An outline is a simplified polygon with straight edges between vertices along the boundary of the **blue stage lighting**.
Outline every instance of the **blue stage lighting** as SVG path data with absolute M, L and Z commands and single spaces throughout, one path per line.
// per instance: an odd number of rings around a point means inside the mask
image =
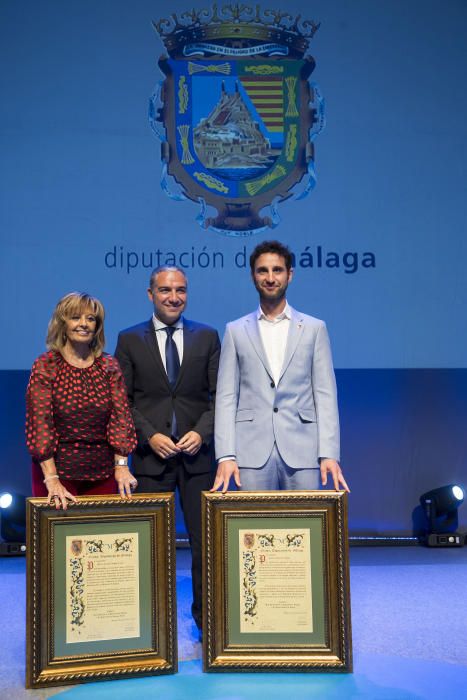
M 0 495 L 0 507 L 1 509 L 5 509 L 9 507 L 12 503 L 13 499 L 13 497 L 11 493 L 5 492 Z
M 3 492 L 0 496 L 1 521 L 0 526 L 0 533 L 3 541 L 0 545 L 0 555 L 24 554 L 26 550 L 25 544 L 26 536 L 26 499 L 23 495 L 7 492 Z
M 460 485 L 452 484 L 425 492 L 420 498 L 420 503 L 424 510 L 428 523 L 426 535 L 424 539 L 425 543 L 429 546 L 463 546 L 465 538 L 463 535 L 457 532 L 458 524 L 458 508 L 463 503 L 465 496 L 464 490 Z

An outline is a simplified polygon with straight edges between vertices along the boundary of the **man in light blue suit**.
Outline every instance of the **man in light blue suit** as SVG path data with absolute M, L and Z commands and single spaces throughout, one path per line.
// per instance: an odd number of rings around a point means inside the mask
M 239 488 L 247 490 L 316 489 L 326 485 L 329 473 L 334 488 L 349 491 L 339 464 L 339 424 L 336 387 L 328 334 L 324 322 L 295 310 L 286 301 L 286 290 L 293 276 L 291 251 L 278 241 L 265 241 L 257 246 L 250 256 L 251 275 L 260 298 L 260 305 L 257 311 L 227 325 L 222 347 L 218 377 L 215 414 L 215 445 L 218 468 L 212 491 L 228 489 L 232 477 Z

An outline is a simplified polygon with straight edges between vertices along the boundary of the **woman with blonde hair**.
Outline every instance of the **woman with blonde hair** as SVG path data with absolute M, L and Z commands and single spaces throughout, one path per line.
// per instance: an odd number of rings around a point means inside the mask
M 50 320 L 46 342 L 48 350 L 34 361 L 27 390 L 26 441 L 33 459 L 32 470 L 32 490 L 34 496 L 48 496 L 49 503 L 54 502 L 56 508 L 66 509 L 68 501 L 75 502 L 77 495 L 112 494 L 118 490 L 123 498 L 131 496 L 131 490 L 138 484 L 128 468 L 128 456 L 136 447 L 136 437 L 122 374 L 116 359 L 104 352 L 104 308 L 99 300 L 85 293 L 71 292 L 59 301 Z

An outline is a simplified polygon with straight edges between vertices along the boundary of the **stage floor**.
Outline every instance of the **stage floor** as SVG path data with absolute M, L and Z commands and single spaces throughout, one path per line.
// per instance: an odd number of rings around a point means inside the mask
M 89 684 L 42 690 L 24 690 L 25 648 L 25 558 L 0 558 L 0 628 L 2 632 L 2 652 L 0 664 L 0 697 L 9 700 L 56 697 L 72 700 L 80 698 L 123 700 L 162 697 L 166 700 L 178 700 L 191 697 L 206 700 L 258 700 L 258 696 L 283 700 L 285 694 L 295 699 L 422 700 L 435 697 L 467 698 L 467 608 L 465 595 L 467 578 L 467 549 L 440 550 L 410 547 L 357 547 L 351 549 L 351 582 L 354 674 L 202 674 L 201 647 L 190 614 L 191 590 L 189 551 L 177 550 L 177 581 L 179 648 L 179 673 L 175 675 Z

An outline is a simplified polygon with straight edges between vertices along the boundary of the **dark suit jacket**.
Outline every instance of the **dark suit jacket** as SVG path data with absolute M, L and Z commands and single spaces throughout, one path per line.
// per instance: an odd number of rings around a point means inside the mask
M 182 455 L 187 471 L 191 473 L 209 472 L 214 466 L 213 454 L 214 404 L 220 349 L 220 343 L 217 331 L 206 325 L 183 319 L 183 357 L 177 382 L 172 391 L 160 354 L 152 319 L 146 322 L 122 331 L 119 336 L 115 355 L 119 362 L 127 385 L 129 400 L 138 437 L 138 447 L 133 457 L 133 469 L 136 474 L 160 474 L 164 470 L 166 462 L 155 454 L 146 441 L 156 432 L 170 436 L 173 410 L 176 416 L 178 430 L 180 436 L 191 430 L 198 432 L 204 441 L 200 450 L 194 457 Z

